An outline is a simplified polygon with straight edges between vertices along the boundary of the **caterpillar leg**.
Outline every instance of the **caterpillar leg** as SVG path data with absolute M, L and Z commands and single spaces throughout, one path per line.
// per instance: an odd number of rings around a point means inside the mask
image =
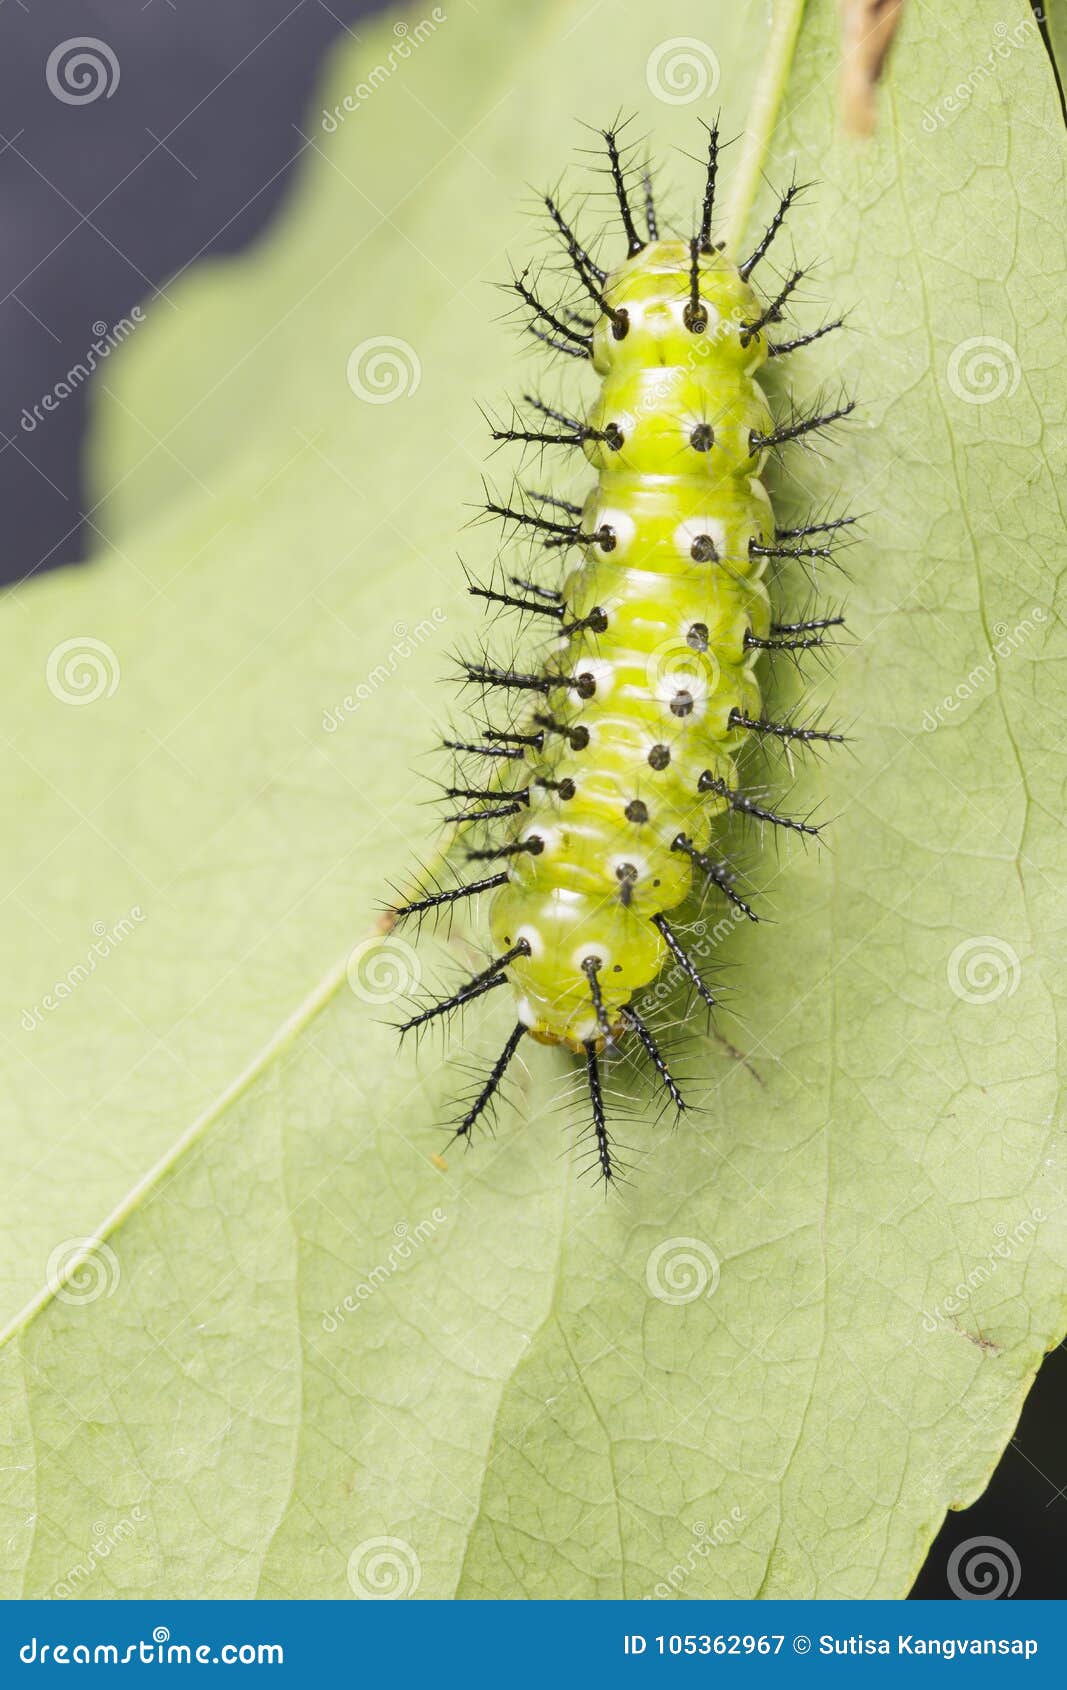
M 419 1028 L 438 1017 L 446 1015 L 501 985 L 507 984 L 506 968 L 515 960 L 529 955 L 530 947 L 527 941 L 521 940 L 504 954 L 496 959 L 453 994 L 414 1016 L 397 1028 L 401 1036 Z
M 684 949 L 664 917 L 662 914 L 652 917 L 652 923 L 660 932 L 671 954 L 709 1009 L 714 1008 L 716 1001 L 693 962 Z
M 607 1185 L 618 1177 L 612 1155 L 611 1144 L 607 1129 L 599 1065 L 595 1041 L 589 1041 L 584 1045 L 587 1078 L 593 1117 L 593 1129 L 595 1141 L 595 1153 L 601 1175 Z
M 453 1140 L 462 1138 L 469 1143 L 472 1129 L 488 1108 L 501 1085 L 509 1065 L 522 1039 L 528 1030 L 524 1023 L 517 1022 L 500 1055 L 496 1060 L 481 1090 L 455 1130 Z
M 647 1026 L 633 1006 L 629 1005 L 624 1012 L 628 1026 L 636 1035 L 667 1091 L 675 1107 L 680 1113 L 685 1111 L 688 1107 L 671 1073 L 667 1063 Z

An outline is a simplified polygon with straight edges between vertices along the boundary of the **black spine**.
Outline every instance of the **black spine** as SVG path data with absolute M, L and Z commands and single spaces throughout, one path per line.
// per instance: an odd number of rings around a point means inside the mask
M 664 939 L 672 956 L 710 1009 L 715 1006 L 715 999 L 692 961 L 687 954 L 663 915 L 659 914 L 650 918 Z

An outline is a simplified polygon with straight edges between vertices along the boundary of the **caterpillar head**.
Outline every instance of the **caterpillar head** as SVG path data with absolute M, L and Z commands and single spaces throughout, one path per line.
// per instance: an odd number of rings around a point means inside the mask
M 648 369 L 658 365 L 697 368 L 711 359 L 752 375 L 768 357 L 764 335 L 746 336 L 744 324 L 756 321 L 761 309 L 756 293 L 729 259 L 716 250 L 697 254 L 695 273 L 690 246 L 682 241 L 658 241 L 623 262 L 604 282 L 603 296 L 608 309 L 597 321 L 593 336 L 593 364 L 600 375 L 625 368 Z

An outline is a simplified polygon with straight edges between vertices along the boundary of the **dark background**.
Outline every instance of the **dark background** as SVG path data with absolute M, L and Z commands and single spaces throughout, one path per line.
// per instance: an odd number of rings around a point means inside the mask
M 88 391 L 82 387 L 28 434 L 18 420 L 87 352 L 97 321 L 111 325 L 203 254 L 235 252 L 256 237 L 288 190 L 303 144 L 300 136 L 326 48 L 343 29 L 357 35 L 359 18 L 380 8 L 369 0 L 96 0 L 0 0 L 0 506 L 3 516 L 0 580 L 84 558 L 94 545 L 92 510 L 87 508 L 80 463 Z M 1018 1597 L 1063 1597 L 1067 1454 L 1063 1431 L 1067 1384 L 1067 1350 L 1049 1357 L 990 1489 L 971 1510 L 949 1516 L 912 1594 L 925 1599 L 949 1596 L 945 1567 L 955 1544 L 992 1535 L 1011 1544 L 1022 1565 Z M 45 86 L 45 64 L 54 45 L 73 36 L 98 36 L 110 45 L 119 60 L 121 96 L 94 101 L 89 132 L 84 108 L 60 103 Z

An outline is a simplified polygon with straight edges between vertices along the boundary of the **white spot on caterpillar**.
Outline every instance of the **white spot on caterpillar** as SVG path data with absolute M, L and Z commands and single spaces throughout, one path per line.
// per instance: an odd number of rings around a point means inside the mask
M 572 955 L 571 962 L 580 974 L 583 968 L 583 964 L 589 961 L 597 961 L 600 965 L 599 972 L 603 972 L 610 964 L 612 960 L 612 954 L 609 947 L 602 944 L 591 947 L 587 944 L 578 948 Z
M 586 898 L 585 894 L 570 888 L 561 887 L 554 890 L 553 897 L 558 902 L 569 903 L 580 913 L 585 906 Z
M 621 882 L 624 877 L 628 880 L 637 881 L 649 874 L 647 858 L 633 851 L 628 851 L 624 855 L 609 859 L 609 867 L 615 880 Z M 632 869 L 634 874 L 628 873 Z
M 516 1000 L 516 1011 L 518 1020 L 528 1027 L 534 1027 L 537 1023 L 539 1018 L 528 997 L 522 996 Z
M 545 949 L 545 943 L 544 938 L 539 929 L 530 924 L 525 924 L 517 928 L 515 939 L 515 944 L 524 941 L 529 945 L 531 958 L 538 959 L 544 955 Z
M 694 516 L 686 519 L 675 528 L 674 533 L 675 544 L 680 555 L 689 559 L 693 545 L 699 539 L 706 536 L 710 537 L 720 558 L 724 556 L 727 549 L 725 524 L 721 520 L 708 516 Z
M 580 667 L 577 672 L 577 678 L 591 676 L 595 683 L 596 695 L 601 699 L 610 695 L 614 689 L 616 680 L 615 666 L 607 659 L 594 657 L 580 659 Z M 571 688 L 572 693 L 579 690 Z
M 596 505 L 591 528 L 596 532 L 605 525 L 612 529 L 616 538 L 614 554 L 617 559 L 625 556 L 636 536 L 636 524 L 633 518 L 625 511 L 612 507 Z

